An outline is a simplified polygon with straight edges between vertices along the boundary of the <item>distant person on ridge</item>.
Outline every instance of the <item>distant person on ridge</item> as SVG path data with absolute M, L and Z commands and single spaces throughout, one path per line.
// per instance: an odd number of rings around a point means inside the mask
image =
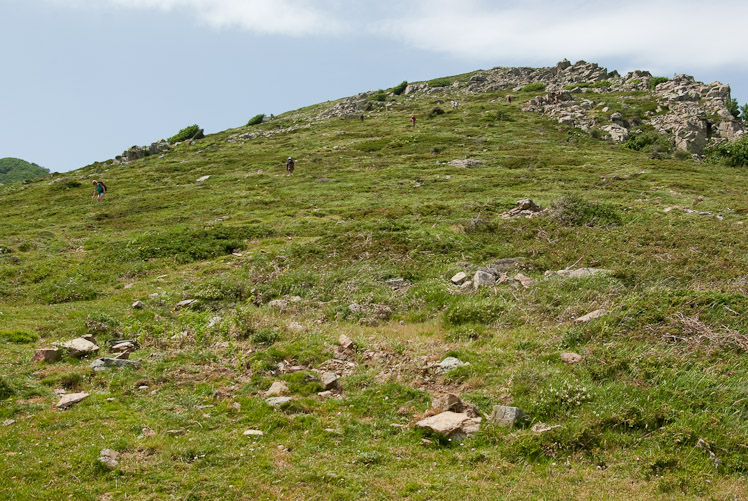
M 412 127 L 415 128 L 416 123 L 416 119 L 415 115 L 412 115 L 410 118 L 411 124 L 412 122 Z
M 286 168 L 289 175 L 293 174 L 295 163 L 292 157 L 288 157 L 287 161 L 286 162 Z
M 360 121 L 363 122 L 365 117 L 364 118 L 364 114 L 361 114 L 360 117 Z
M 94 197 L 97 199 L 97 203 L 101 202 L 106 194 L 107 190 L 106 185 L 102 182 L 93 179 L 92 183 L 94 186 L 94 191 L 92 197 L 92 201 Z

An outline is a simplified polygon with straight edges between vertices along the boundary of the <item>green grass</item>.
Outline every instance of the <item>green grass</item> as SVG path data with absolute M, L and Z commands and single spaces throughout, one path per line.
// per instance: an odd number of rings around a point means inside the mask
M 363 122 L 339 119 L 311 122 L 329 103 L 287 113 L 271 121 L 226 131 L 120 167 L 100 162 L 44 182 L 0 187 L 0 422 L 12 418 L 16 424 L 0 427 L 0 497 L 12 499 L 56 498 L 219 499 L 492 498 L 501 493 L 519 498 L 595 498 L 744 497 L 748 437 L 744 341 L 748 328 L 745 170 L 672 159 L 653 160 L 643 151 L 613 145 L 520 110 L 530 91 L 508 104 L 499 93 L 465 96 L 449 86 L 470 76 L 449 77 L 441 95 L 393 96 Z M 412 428 L 434 397 L 449 389 L 489 414 L 494 404 L 515 404 L 554 429 L 539 435 L 527 427 L 507 431 L 484 421 L 478 434 L 462 444 L 432 440 Z M 94 333 L 105 356 L 110 339 L 138 339 L 143 368 L 94 372 L 87 361 L 68 358 L 54 364 L 30 364 L 33 348 Z M 471 274 L 501 258 L 519 258 L 515 270 L 535 280 L 530 289 L 502 284 L 470 295 L 457 292 L 448 279 L 460 270 Z M 343 398 L 322 400 L 318 371 L 328 370 L 339 334 L 350 336 L 360 347 L 341 379 Z M 654 109 L 647 93 L 602 93 L 596 97 L 629 118 Z M 504 219 L 499 216 L 525 197 L 551 210 L 533 219 Z M 610 274 L 579 279 L 545 278 L 545 272 L 572 266 L 610 269 Z M 275 380 L 284 380 L 294 401 L 276 410 L 265 403 L 262 394 Z M 67 411 L 54 410 L 55 389 L 90 392 L 90 397 Z M 237 143 L 226 141 L 233 134 L 296 125 L 311 126 Z M 471 364 L 442 375 L 424 368 L 429 362 L 451 355 Z M 121 452 L 120 467 L 110 472 L 96 463 L 103 447 Z M 112 190 L 102 204 L 91 203 L 89 183 L 102 178 Z M 460 98 L 461 108 L 424 118 L 451 97 Z M 452 168 L 446 162 L 469 157 L 483 163 L 471 169 Z M 602 307 L 608 314 L 584 325 L 573 320 Z M 584 355 L 584 362 L 567 366 L 559 357 L 568 350 Z M 297 159 L 293 176 L 284 175 L 287 156 Z M 280 373 L 280 364 L 304 367 L 297 373 Z M 410 286 L 395 289 L 386 282 L 402 277 Z M 199 300 L 186 309 L 175 305 L 187 297 Z M 711 216 L 683 213 L 678 207 L 710 212 Z M 242 436 L 247 429 L 263 430 L 263 437 Z M 420 117 L 414 130 L 406 117 Z

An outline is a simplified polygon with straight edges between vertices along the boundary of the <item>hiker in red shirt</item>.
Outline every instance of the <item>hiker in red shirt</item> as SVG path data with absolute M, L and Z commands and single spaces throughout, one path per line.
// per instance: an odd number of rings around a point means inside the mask
M 412 122 L 412 127 L 415 128 L 416 120 L 416 118 L 413 114 L 410 118 L 411 124 Z

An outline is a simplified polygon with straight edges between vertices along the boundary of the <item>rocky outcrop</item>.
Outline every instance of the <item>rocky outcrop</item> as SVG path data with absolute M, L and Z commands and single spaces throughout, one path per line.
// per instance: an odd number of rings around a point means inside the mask
M 114 163 L 125 164 L 144 158 L 151 155 L 156 155 L 168 151 L 171 147 L 168 142 L 162 139 L 162 140 L 155 142 L 148 146 L 133 146 L 114 159 Z

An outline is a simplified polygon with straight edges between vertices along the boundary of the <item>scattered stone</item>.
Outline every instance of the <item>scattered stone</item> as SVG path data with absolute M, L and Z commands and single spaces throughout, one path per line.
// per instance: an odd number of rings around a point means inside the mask
M 338 341 L 341 347 L 346 350 L 351 349 L 351 350 L 355 348 L 355 345 L 353 341 L 344 334 L 341 334 Z
M 197 179 L 196 182 L 201 183 L 207 180 L 211 177 L 210 175 L 206 175 Z
M 82 338 L 77 338 L 62 344 L 62 347 L 68 350 L 70 355 L 76 358 L 80 358 L 98 352 L 99 348 L 95 343 L 81 337 Z
M 518 273 L 512 278 L 515 280 L 520 282 L 525 289 L 529 288 L 533 285 L 534 281 L 530 278 L 520 273 Z
M 456 274 L 451 278 L 451 282 L 456 285 L 460 285 L 461 284 L 468 278 L 467 274 L 463 272 L 460 272 Z
M 265 399 L 265 402 L 274 407 L 278 407 L 291 401 L 292 401 L 292 397 L 284 397 L 280 396 L 282 397 L 273 397 Z
M 175 436 L 179 435 L 183 435 L 185 432 L 185 430 L 183 429 L 175 429 L 171 430 L 168 430 L 164 432 L 167 435 Z
M 40 362 L 53 363 L 59 361 L 61 357 L 60 351 L 56 348 L 44 348 L 40 349 L 36 349 L 32 358 L 32 362 Z
M 576 323 L 585 323 L 602 317 L 608 313 L 605 309 L 599 309 L 580 317 L 575 320 Z
M 580 362 L 584 359 L 581 355 L 570 352 L 560 354 L 561 360 L 565 363 L 572 365 Z
M 102 449 L 100 452 L 99 462 L 109 469 L 115 469 L 118 465 L 119 453 L 113 450 L 109 449 Z
M 182 308 L 187 307 L 192 305 L 198 301 L 198 299 L 187 299 L 177 303 L 176 306 L 178 308 Z
M 432 400 L 432 410 L 436 413 L 441 413 L 449 411 L 466 414 L 472 418 L 479 417 L 480 415 L 476 406 L 472 404 L 464 402 L 460 398 L 453 394 L 447 394 Z
M 265 394 L 265 396 L 279 396 L 289 392 L 289 390 L 285 382 L 281 381 L 276 381 L 270 387 Z
M 386 281 L 387 285 L 394 289 L 399 289 L 408 287 L 411 285 L 405 279 L 401 278 L 397 278 L 395 279 L 391 279 Z
M 612 273 L 612 270 L 589 268 L 578 268 L 580 269 L 568 270 L 570 269 L 560 270 L 553 272 L 547 273 L 549 276 L 554 274 L 564 278 L 572 278 L 570 279 L 584 278 L 595 275 Z
M 142 435 L 147 438 L 150 437 L 154 437 L 156 434 L 155 430 L 152 429 L 148 427 L 143 427 L 141 431 Z
M 475 274 L 472 281 L 473 287 L 478 290 L 480 287 L 491 286 L 495 284 L 496 280 L 493 274 L 483 270 L 478 270 Z
M 551 426 L 544 424 L 546 423 L 538 422 L 531 429 L 532 432 L 540 434 L 551 430 L 556 428 L 560 428 L 562 426 L 560 425 L 555 425 Z
M 543 212 L 541 207 L 533 202 L 531 199 L 525 199 L 517 201 L 517 207 L 501 214 L 500 217 L 507 219 L 510 218 L 517 218 L 522 217 L 531 218 L 536 216 Z
M 142 309 L 146 306 L 145 305 L 142 301 L 138 300 L 132 304 L 132 308 L 135 309 Z
M 526 423 L 530 418 L 520 408 L 500 405 L 495 405 L 490 419 L 492 422 L 501 426 L 510 427 Z
M 65 409 L 71 406 L 80 402 L 89 396 L 89 394 L 84 392 L 79 393 L 75 393 L 69 394 L 62 396 L 60 400 L 54 406 L 59 409 Z
M 125 341 L 119 342 L 110 347 L 110 351 L 114 353 L 126 353 L 124 352 L 131 353 L 137 351 L 138 345 L 137 345 L 131 341 Z
M 321 382 L 325 390 L 331 390 L 339 388 L 339 377 L 336 373 L 332 372 L 324 372 L 321 377 Z
M 483 163 L 477 160 L 473 159 L 465 158 L 467 159 L 456 159 L 449 162 L 448 161 L 448 165 L 460 168 L 472 168 L 477 167 L 483 165 Z
M 17 421 L 13 419 L 7 419 L 3 422 L 3 426 L 10 426 L 16 423 Z
M 259 430 L 250 429 L 243 432 L 244 437 L 245 436 L 264 436 L 264 432 L 263 432 Z
M 130 353 L 130 352 L 125 351 L 127 352 L 123 352 L 116 354 L 114 358 L 116 359 L 120 359 L 125 360 L 129 359 Z
M 335 395 L 332 391 L 328 390 L 325 391 L 319 392 L 316 394 L 323 399 L 334 397 Z
M 104 370 L 110 368 L 114 368 L 131 367 L 136 369 L 141 367 L 141 363 L 138 361 L 133 361 L 126 359 L 103 357 L 105 358 L 100 358 L 91 363 L 90 367 L 96 371 Z
M 462 413 L 457 413 L 450 411 L 446 411 L 419 421 L 415 425 L 416 429 L 426 429 L 436 434 L 456 440 L 461 440 L 467 437 L 471 436 L 479 431 L 481 417 L 472 418 L 466 414 Z
M 268 302 L 268 306 L 278 309 L 282 311 L 288 309 L 292 303 L 298 303 L 302 301 L 302 298 L 299 296 L 295 296 L 290 298 L 282 298 L 273 300 Z
M 438 372 L 442 373 L 447 372 L 453 369 L 464 366 L 469 364 L 461 361 L 455 357 L 447 357 L 439 363 L 438 368 Z

